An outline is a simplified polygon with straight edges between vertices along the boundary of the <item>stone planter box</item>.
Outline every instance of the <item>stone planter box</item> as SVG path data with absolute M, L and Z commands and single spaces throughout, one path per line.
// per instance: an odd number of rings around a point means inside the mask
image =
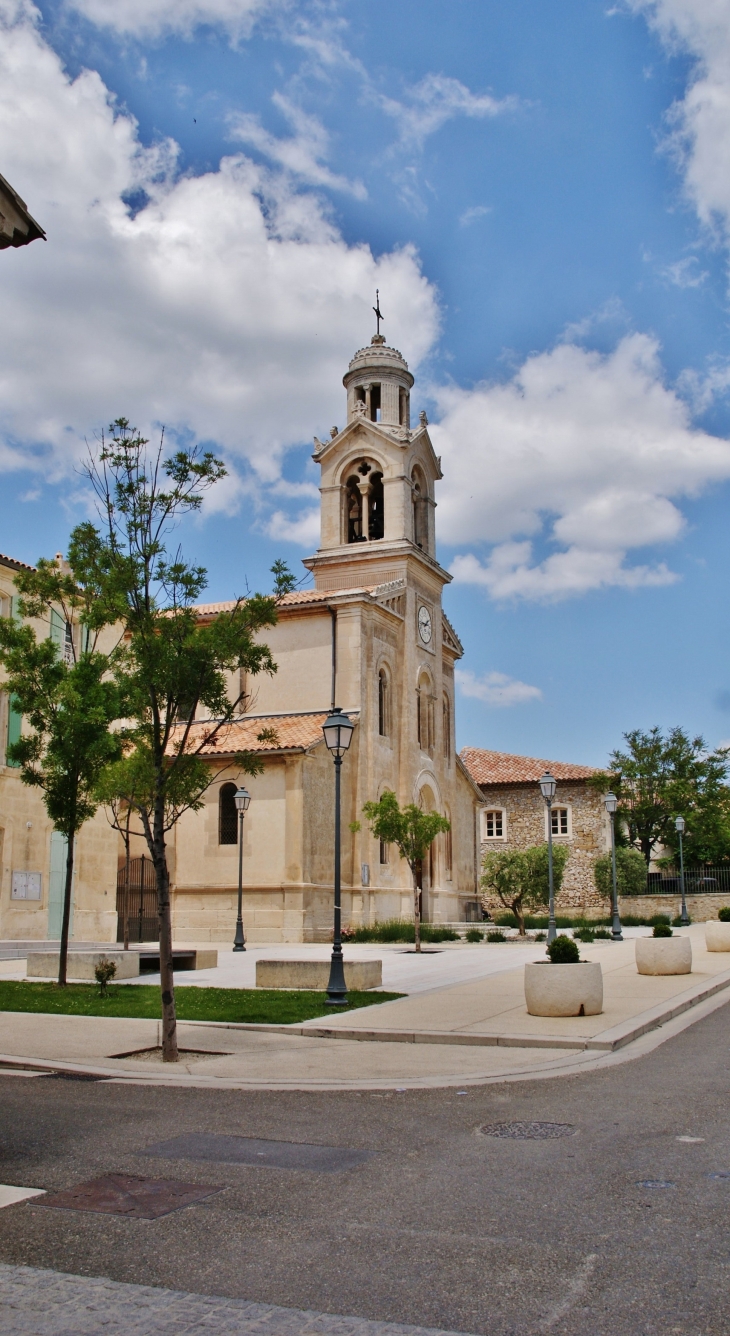
M 601 1014 L 603 1007 L 603 985 L 601 964 L 597 962 L 580 962 L 560 964 L 538 962 L 525 965 L 524 981 L 527 1010 L 530 1015 L 556 1017 Z
M 67 958 L 67 980 L 86 982 L 95 982 L 94 970 L 99 961 L 104 958 L 114 962 L 117 968 L 114 981 L 138 976 L 140 972 L 140 957 L 137 951 L 111 950 L 107 951 L 69 951 Z M 27 959 L 27 977 L 57 978 L 59 965 L 59 951 L 47 951 L 29 952 Z
M 670 975 L 691 973 L 692 963 L 691 941 L 688 937 L 675 936 L 671 938 L 637 938 L 635 945 L 636 962 L 638 973 L 646 975 Z
M 300 960 L 257 960 L 256 965 L 256 988 L 326 990 L 330 972 L 330 961 Z M 377 960 L 345 961 L 344 966 L 345 981 L 348 991 L 360 991 L 380 987 L 382 983 L 382 961 Z
M 730 952 L 730 922 L 714 921 L 707 921 L 705 925 L 705 932 L 706 950 L 714 952 Z

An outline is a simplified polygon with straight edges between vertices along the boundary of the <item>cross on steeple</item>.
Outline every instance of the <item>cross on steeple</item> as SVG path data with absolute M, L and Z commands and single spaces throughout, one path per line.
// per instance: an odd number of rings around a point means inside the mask
M 376 289 L 376 305 L 372 308 L 376 316 L 377 328 L 376 332 L 379 337 L 380 334 L 380 323 L 383 317 L 379 307 L 379 290 Z

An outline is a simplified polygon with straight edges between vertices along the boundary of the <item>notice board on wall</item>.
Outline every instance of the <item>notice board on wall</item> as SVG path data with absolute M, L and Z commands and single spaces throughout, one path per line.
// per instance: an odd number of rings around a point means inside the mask
M 12 878 L 11 899 L 18 900 L 41 900 L 42 884 L 42 876 L 41 872 L 13 871 Z

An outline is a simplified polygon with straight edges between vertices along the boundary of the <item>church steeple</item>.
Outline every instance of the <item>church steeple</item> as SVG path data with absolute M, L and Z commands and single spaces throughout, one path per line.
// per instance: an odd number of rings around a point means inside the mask
M 369 345 L 356 352 L 342 381 L 347 392 L 347 424 L 341 431 L 333 427 L 330 441 L 315 440 L 314 460 L 321 465 L 321 540 L 318 554 L 305 563 L 314 572 L 318 587 L 323 587 L 324 569 L 340 568 L 341 577 L 367 585 L 380 578 L 379 567 L 390 572 L 400 557 L 416 556 L 444 579 L 450 578 L 436 564 L 435 523 L 435 484 L 441 477 L 440 462 L 435 455 L 428 433 L 426 414 L 421 412 L 418 427 L 410 429 L 410 393 L 415 381 L 400 351 L 387 345 L 383 334 L 375 333 Z

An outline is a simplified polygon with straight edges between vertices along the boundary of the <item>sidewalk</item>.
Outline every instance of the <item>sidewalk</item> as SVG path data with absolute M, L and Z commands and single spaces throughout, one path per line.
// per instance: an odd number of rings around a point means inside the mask
M 30 1067 L 38 1073 L 62 1070 L 87 1073 L 103 1080 L 232 1088 L 303 1089 L 384 1089 L 480 1083 L 574 1073 L 637 1057 L 730 999 L 730 958 L 724 953 L 706 953 L 702 925 L 687 929 L 693 944 L 693 974 L 650 978 L 636 974 L 633 941 L 596 943 L 582 948 L 583 958 L 601 960 L 604 974 L 604 1012 L 601 1016 L 551 1019 L 527 1016 L 523 993 L 523 960 L 539 958 L 541 947 L 496 947 L 497 959 L 490 967 L 485 946 L 475 968 L 492 971 L 457 983 L 445 983 L 403 999 L 293 1026 L 245 1026 L 192 1021 L 178 1024 L 181 1063 L 169 1067 L 147 1051 L 160 1044 L 158 1021 L 0 1013 L 0 1064 Z

